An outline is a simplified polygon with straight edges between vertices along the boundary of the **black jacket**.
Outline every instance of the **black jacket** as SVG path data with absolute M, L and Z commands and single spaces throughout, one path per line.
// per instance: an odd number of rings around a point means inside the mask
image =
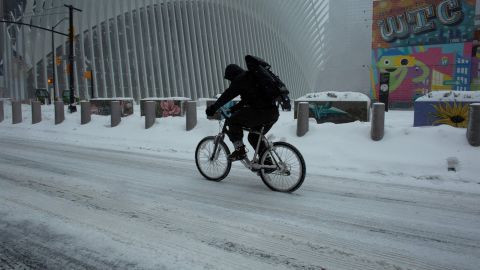
M 232 80 L 230 85 L 218 99 L 213 106 L 217 110 L 231 100 L 240 95 L 241 99 L 240 103 L 235 107 L 248 106 L 257 109 L 265 109 L 277 107 L 270 101 L 266 101 L 258 96 L 259 87 L 254 78 L 252 74 L 248 71 L 244 71 L 239 75 Z

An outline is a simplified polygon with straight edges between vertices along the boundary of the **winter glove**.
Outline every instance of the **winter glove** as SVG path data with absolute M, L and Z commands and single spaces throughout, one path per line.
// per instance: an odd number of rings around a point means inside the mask
M 210 117 L 212 117 L 215 113 L 218 110 L 212 105 L 208 107 L 207 107 L 206 111 L 206 115 Z
M 238 111 L 243 108 L 245 104 L 243 103 L 245 103 L 242 99 L 241 101 L 231 107 L 230 107 L 229 111 L 230 109 L 230 113 L 232 113 L 232 114 Z

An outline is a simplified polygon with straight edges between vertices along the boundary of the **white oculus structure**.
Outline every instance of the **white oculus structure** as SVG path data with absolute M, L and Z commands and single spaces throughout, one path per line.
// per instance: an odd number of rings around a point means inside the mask
M 148 97 L 188 97 L 194 99 L 214 96 L 228 87 L 228 82 L 222 78 L 225 65 L 232 63 L 245 67 L 244 58 L 245 54 L 253 54 L 263 58 L 272 64 L 272 68 L 288 86 L 294 99 L 319 88 L 321 71 L 336 74 L 343 71 L 325 68 L 329 62 L 335 62 L 329 55 L 335 55 L 334 48 L 340 44 L 331 38 L 336 30 L 327 27 L 333 19 L 329 17 L 331 12 L 343 13 L 351 0 L 138 0 L 0 0 L 0 12 L 3 20 L 17 21 L 50 29 L 55 26 L 56 31 L 68 33 L 68 8 L 63 5 L 71 5 L 83 11 L 74 13 L 75 42 L 74 85 L 76 94 L 82 99 L 94 97 L 131 97 L 137 100 Z M 57 88 L 61 90 L 68 89 L 69 76 L 66 71 L 68 56 L 68 38 L 58 34 L 54 36 L 56 60 L 52 60 L 52 40 L 50 32 L 26 26 L 4 23 L 0 23 L 0 96 L 21 99 L 32 98 L 35 89 L 42 88 L 52 91 L 52 85 L 48 83 L 55 69 Z M 364 84 L 368 87 L 369 72 L 364 70 L 361 77 L 366 77 Z M 332 9 L 332 5 L 338 2 L 345 6 Z M 363 59 L 368 64 L 370 60 L 368 52 Z M 93 70 L 92 79 L 84 75 Z M 328 82 L 343 81 L 330 77 Z M 350 61 L 354 61 L 356 53 L 349 56 Z M 370 45 L 367 38 L 364 46 L 368 49 Z M 369 26 L 370 22 L 359 22 Z

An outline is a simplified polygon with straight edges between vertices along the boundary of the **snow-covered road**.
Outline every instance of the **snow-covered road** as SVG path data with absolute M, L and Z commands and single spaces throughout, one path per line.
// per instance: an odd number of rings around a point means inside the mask
M 308 173 L 304 185 L 294 194 L 273 193 L 252 173 L 237 165 L 222 183 L 205 181 L 197 171 L 193 159 L 177 159 L 154 153 L 146 154 L 81 147 L 44 141 L 35 141 L 3 136 L 0 145 L 0 269 L 135 269 L 388 269 L 478 269 L 480 262 L 480 195 L 472 193 L 402 184 L 330 177 Z

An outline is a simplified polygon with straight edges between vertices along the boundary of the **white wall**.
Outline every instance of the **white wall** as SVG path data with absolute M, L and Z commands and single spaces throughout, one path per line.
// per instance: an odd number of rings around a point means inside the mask
M 330 0 L 330 14 L 327 29 L 327 42 L 325 62 L 321 66 L 318 75 L 315 92 L 320 91 L 358 91 L 366 94 L 370 94 L 370 75 L 371 53 L 372 31 L 372 12 L 373 4 L 371 0 Z

